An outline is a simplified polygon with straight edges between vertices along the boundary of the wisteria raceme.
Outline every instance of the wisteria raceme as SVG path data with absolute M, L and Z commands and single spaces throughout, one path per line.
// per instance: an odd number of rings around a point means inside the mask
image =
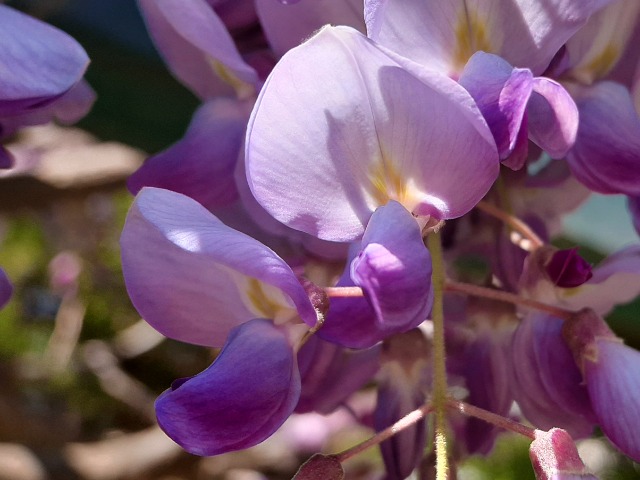
M 387 479 L 400 479 L 435 471 L 439 480 L 471 454 L 490 452 L 499 430 L 510 430 L 529 438 L 536 478 L 592 478 L 571 441 L 591 436 L 597 426 L 624 455 L 640 461 L 638 377 L 640 354 L 611 331 L 603 316 L 640 295 L 639 245 L 626 247 L 593 266 L 580 256 L 578 248 L 560 249 L 552 245 L 564 217 L 595 192 L 627 194 L 635 225 L 639 224 L 640 171 L 638 99 L 639 56 L 632 46 L 640 31 L 640 7 L 633 0 L 497 0 L 424 2 L 416 0 L 316 0 L 247 2 L 139 0 L 149 31 L 175 76 L 204 101 L 181 141 L 147 161 L 128 183 L 136 197 L 121 238 L 123 270 L 130 298 L 144 319 L 169 338 L 223 349 L 209 369 L 176 383 L 157 400 L 158 423 L 169 436 L 193 454 L 210 455 L 246 448 L 267 439 L 294 412 L 328 412 L 345 407 L 355 392 L 367 385 L 377 387 L 372 439 L 335 455 L 312 457 L 295 478 L 319 478 L 326 465 L 328 478 L 343 478 L 341 463 L 370 445 L 380 444 Z M 245 25 L 259 25 L 247 39 Z

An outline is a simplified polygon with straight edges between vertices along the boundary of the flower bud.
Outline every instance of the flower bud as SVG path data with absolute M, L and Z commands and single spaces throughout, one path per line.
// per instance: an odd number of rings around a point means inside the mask
M 340 462 L 335 456 L 329 455 L 315 454 L 302 465 L 292 480 L 340 480 L 344 479 L 344 471 Z
M 589 473 L 579 456 L 577 449 L 572 439 L 566 431 L 555 428 L 548 431 L 535 430 L 535 438 L 530 447 L 530 455 L 535 475 L 537 480 L 598 480 L 595 476 Z

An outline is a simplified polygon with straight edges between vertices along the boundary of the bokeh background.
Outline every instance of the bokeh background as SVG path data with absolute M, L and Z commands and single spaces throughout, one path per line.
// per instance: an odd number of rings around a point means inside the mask
M 265 443 L 247 451 L 203 460 L 183 452 L 155 426 L 153 400 L 176 378 L 192 375 L 207 367 L 217 352 L 164 339 L 143 322 L 128 300 L 121 276 L 118 239 L 132 197 L 125 189 L 125 179 L 149 154 L 162 150 L 181 137 L 199 101 L 169 75 L 149 39 L 134 0 L 25 0 L 4 2 L 66 30 L 84 46 L 92 61 L 86 77 L 99 96 L 90 115 L 73 127 L 44 126 L 27 129 L 11 141 L 32 161 L 16 171 L 0 174 L 0 261 L 15 285 L 13 300 L 0 313 L 0 480 L 114 480 L 118 479 L 159 480 L 227 480 L 290 479 L 302 461 L 316 451 L 338 452 L 372 433 L 354 422 L 346 410 L 325 418 L 315 415 L 299 416 L 286 423 L 284 430 Z M 582 244 L 582 254 L 595 264 L 608 252 L 638 240 L 627 218 L 623 198 L 597 197 L 566 221 L 565 236 L 557 241 L 560 246 Z M 458 478 L 469 480 L 533 479 L 525 440 L 504 434 L 489 458 L 473 457 L 458 468 Z M 599 436 L 580 443 L 580 451 L 591 468 L 610 479 L 640 479 L 638 466 L 616 454 Z M 640 349 L 639 302 L 619 308 L 611 318 L 613 329 L 633 346 Z M 348 478 L 373 478 L 382 463 L 375 448 L 347 464 Z M 373 392 L 364 392 L 351 406 L 366 412 L 374 400 Z

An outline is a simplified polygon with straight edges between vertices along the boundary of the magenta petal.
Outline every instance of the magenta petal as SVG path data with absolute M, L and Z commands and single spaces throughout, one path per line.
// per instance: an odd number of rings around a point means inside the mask
M 6 6 L 0 4 L 0 83 L 0 116 L 23 114 L 34 108 L 43 106 L 62 95 L 80 81 L 88 65 L 89 60 L 84 50 L 75 40 L 65 33 L 51 26 Z
M 313 326 L 316 315 L 304 289 L 288 265 L 270 249 L 252 238 L 226 226 L 202 206 L 190 198 L 174 192 L 148 187 L 140 192 L 130 210 L 121 238 L 122 263 L 126 286 L 134 306 L 151 325 L 166 336 L 187 342 L 212 346 L 222 346 L 230 329 L 258 315 L 276 315 L 268 297 L 261 302 L 265 286 L 274 287 L 287 308 L 296 308 L 301 318 Z
M 533 76 L 530 70 L 514 68 L 500 57 L 483 52 L 477 52 L 470 58 L 459 79 L 459 83 L 468 90 L 478 105 L 490 128 L 495 140 L 501 160 L 507 159 L 515 147 L 532 90 Z
M 207 456 L 243 449 L 258 444 L 273 434 L 292 413 L 300 393 L 300 378 L 294 354 L 284 331 L 263 319 L 254 319 L 236 328 L 231 332 L 224 348 L 213 364 L 200 374 L 178 383 L 161 395 L 156 402 L 156 411 L 159 425 L 174 441 L 193 454 Z
M 528 117 L 529 138 L 553 158 L 563 158 L 575 143 L 578 127 L 578 108 L 569 94 L 559 83 L 544 77 L 538 77 L 533 80 L 533 92 L 529 101 L 527 113 Z
M 633 349 L 619 342 L 605 339 L 596 340 L 597 349 L 596 358 L 584 357 L 585 378 L 592 404 L 602 430 L 612 442 L 626 455 L 636 461 L 640 461 L 640 431 L 637 427 L 637 422 L 640 417 L 640 352 Z
M 222 98 L 205 103 L 197 110 L 185 135 L 181 140 L 166 150 L 149 158 L 128 180 L 127 184 L 130 191 L 135 195 L 144 185 L 163 188 L 187 195 L 210 209 L 227 205 L 236 200 L 238 196 L 234 174 L 244 135 L 248 114 L 242 104 L 236 101 Z
M 590 87 L 582 89 L 574 97 L 580 113 L 580 121 L 576 143 L 567 156 L 572 172 L 581 182 L 594 191 L 611 194 L 618 193 L 634 196 L 640 195 L 640 119 L 627 89 L 621 85 L 611 82 L 602 82 Z
M 210 6 L 203 0 L 138 0 L 149 31 L 157 47 L 176 77 L 202 99 L 207 99 L 221 94 L 246 93 L 259 85 L 257 74 L 242 58 L 225 26 Z
M 307 42 L 287 53 L 277 65 L 262 90 L 248 126 L 246 153 L 248 183 L 256 199 L 273 216 L 289 226 L 331 241 L 351 241 L 359 237 L 375 208 L 395 199 L 413 213 L 446 219 L 464 215 L 482 198 L 497 176 L 499 165 L 493 139 L 473 100 L 461 86 L 447 78 L 413 66 L 411 73 L 398 62 L 407 61 L 388 54 L 355 30 L 345 27 L 326 27 Z

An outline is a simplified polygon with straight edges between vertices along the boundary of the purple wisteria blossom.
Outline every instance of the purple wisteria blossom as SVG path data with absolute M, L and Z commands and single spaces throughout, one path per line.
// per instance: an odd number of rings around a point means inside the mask
M 463 215 L 483 196 L 496 178 L 498 167 L 495 145 L 485 122 L 468 93 L 454 81 L 411 64 L 409 71 L 397 58 L 352 29 L 328 26 L 303 45 L 289 52 L 278 64 L 262 89 L 248 127 L 246 153 L 247 175 L 252 192 L 264 208 L 276 218 L 289 226 L 327 240 L 349 241 L 360 237 L 373 211 L 390 200 L 396 200 L 414 215 L 442 220 Z M 278 118 L 278 129 L 287 135 L 275 133 L 272 118 Z M 305 179 L 313 187 L 301 188 L 300 179 Z M 333 65 L 329 71 L 323 65 Z

